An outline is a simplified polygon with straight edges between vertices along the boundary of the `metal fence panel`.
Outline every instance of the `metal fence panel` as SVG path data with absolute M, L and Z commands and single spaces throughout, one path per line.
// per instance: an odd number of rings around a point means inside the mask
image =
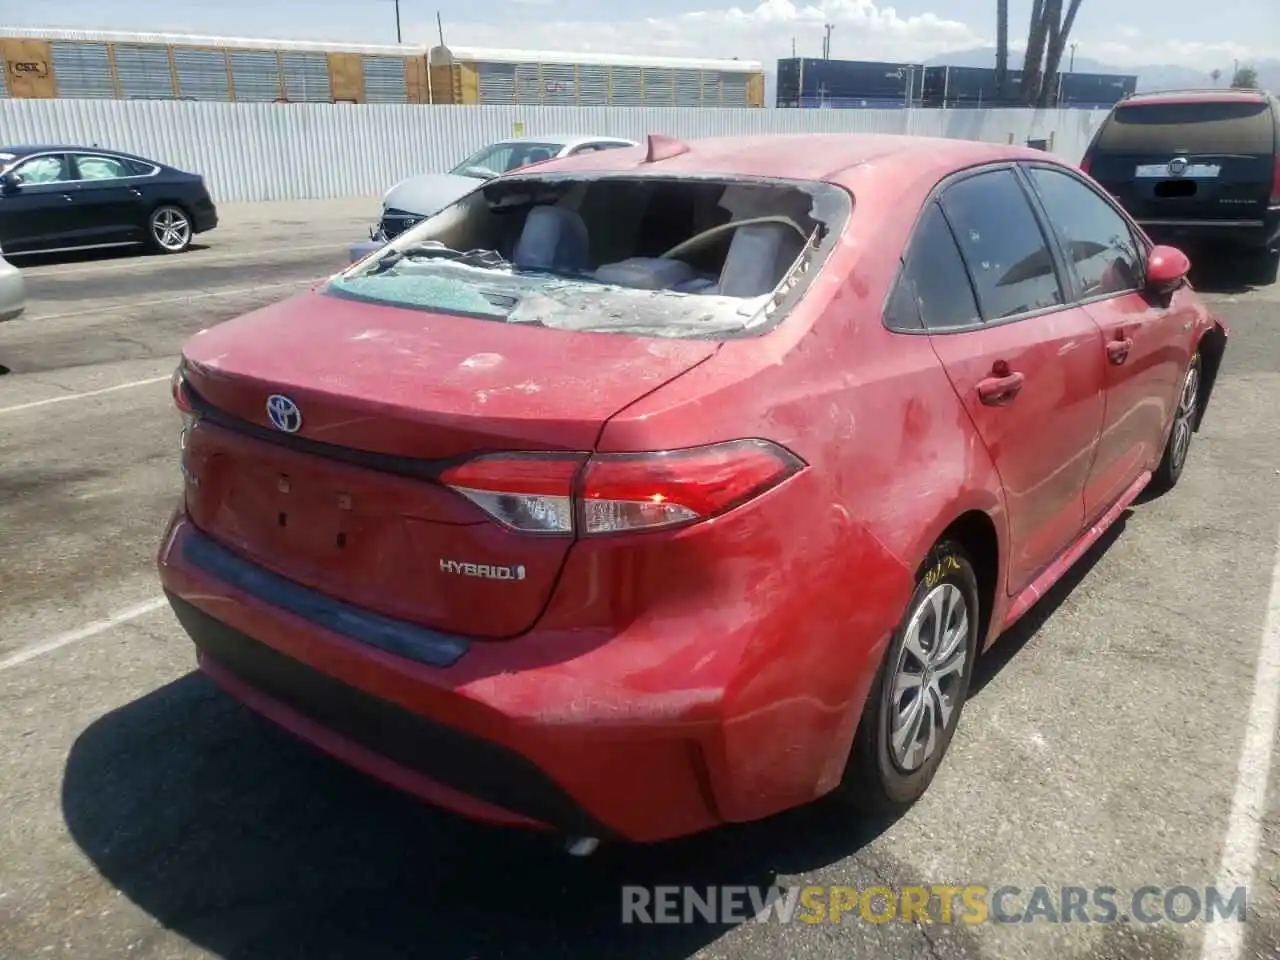
M 767 109 L 634 108 L 519 105 L 468 106 L 399 104 L 233 103 L 144 100 L 39 100 L 0 98 L 0 126 L 9 142 L 82 144 L 130 151 L 204 175 L 217 202 L 377 196 L 400 179 L 420 173 L 447 170 L 469 153 L 515 133 L 620 136 L 640 140 L 652 131 L 683 138 L 787 133 L 890 133 L 1024 144 L 1031 138 L 1051 140 L 1052 151 L 1074 162 L 1079 159 L 1106 111 L 1069 110 Z M 265 97 L 275 78 L 270 73 L 259 94 Z

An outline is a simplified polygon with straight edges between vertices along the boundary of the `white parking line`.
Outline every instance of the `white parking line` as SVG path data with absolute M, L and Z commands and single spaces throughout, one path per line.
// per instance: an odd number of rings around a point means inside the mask
M 97 635 L 125 622 L 132 620 L 159 609 L 166 605 L 167 601 L 161 597 L 125 609 L 103 619 L 91 623 L 81 628 L 60 634 L 48 640 L 20 650 L 0 661 L 0 672 L 6 671 L 66 646 Z
M 140 265 L 154 265 L 165 268 L 193 265 L 198 266 L 261 257 L 269 253 L 270 249 L 254 249 L 240 252 L 210 256 L 186 254 L 180 257 L 161 257 L 145 259 L 121 259 L 90 264 L 66 266 L 58 264 L 43 264 L 27 267 L 23 266 L 20 259 L 16 264 L 27 276 L 60 278 L 65 276 L 99 272 L 131 273 L 130 267 Z M 290 253 L 324 250 L 343 252 L 351 241 L 347 239 L 335 239 L 332 243 L 293 246 L 282 240 L 275 246 L 286 245 Z
M 1262 822 L 1266 812 L 1267 790 L 1280 710 L 1280 551 L 1278 547 L 1272 578 L 1268 605 L 1243 744 L 1239 759 L 1235 788 L 1216 886 L 1227 898 L 1236 887 L 1248 887 L 1252 882 L 1261 841 Z M 1240 960 L 1244 955 L 1244 923 L 1222 920 L 1206 925 L 1201 960 Z M 1257 900 L 1250 890 L 1249 901 Z
M 57 396 L 7 407 L 0 408 L 0 415 L 32 409 L 51 404 L 76 400 L 97 396 L 134 387 L 167 381 L 172 379 L 172 374 L 133 381 L 91 391 Z
M 312 278 L 223 290 L 150 300 L 126 300 L 120 303 L 96 308 L 55 314 L 35 315 L 23 318 L 32 322 L 77 318 L 97 314 L 206 299 L 248 294 L 260 291 L 313 284 L 325 278 Z

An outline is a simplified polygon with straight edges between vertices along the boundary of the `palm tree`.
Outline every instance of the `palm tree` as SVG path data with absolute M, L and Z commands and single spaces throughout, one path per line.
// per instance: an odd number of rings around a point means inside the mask
M 997 0 L 997 33 L 996 56 L 996 86 L 998 96 L 1003 100 L 1008 93 L 1008 0 Z
M 1047 33 L 1047 22 L 1045 18 L 1045 0 L 1033 0 L 1032 10 L 1026 49 L 1024 56 L 1023 72 L 1020 91 L 1022 99 L 1029 104 L 1033 103 L 1037 92 L 1037 84 Z
M 1040 95 L 1040 106 L 1047 106 L 1049 98 L 1055 87 L 1053 81 L 1060 69 L 1062 56 L 1082 0 L 1071 0 L 1066 16 L 1059 29 L 1055 30 L 1051 29 L 1048 57 L 1044 72 L 1044 80 Z
M 1221 77 L 1222 71 L 1216 68 L 1210 72 L 1210 76 L 1212 80 L 1214 86 L 1216 87 Z

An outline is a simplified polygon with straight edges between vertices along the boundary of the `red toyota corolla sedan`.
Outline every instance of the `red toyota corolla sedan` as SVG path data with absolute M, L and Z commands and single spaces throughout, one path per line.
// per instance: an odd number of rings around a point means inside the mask
M 181 412 L 184 495 L 158 553 L 160 579 L 206 673 L 247 705 L 343 761 L 431 802 L 478 819 L 561 830 L 571 837 L 652 841 L 770 815 L 836 791 L 869 811 L 905 807 L 925 792 L 956 730 L 977 656 L 1034 603 L 1144 490 L 1177 483 L 1225 350 L 1227 332 L 1187 284 L 1187 257 L 1155 245 L 1089 177 L 1042 151 L 969 142 L 843 134 L 648 143 L 549 163 L 491 181 L 314 290 L 199 333 L 186 344 L 173 388 Z

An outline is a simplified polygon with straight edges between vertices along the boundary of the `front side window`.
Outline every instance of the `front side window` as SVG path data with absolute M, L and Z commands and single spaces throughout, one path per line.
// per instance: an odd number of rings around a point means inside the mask
M 452 174 L 480 179 L 487 179 L 530 164 L 552 159 L 558 155 L 564 145 L 548 143 L 520 142 L 493 145 L 469 157 L 451 171 Z
M 1061 238 L 1081 284 L 1081 296 L 1088 298 L 1136 290 L 1140 287 L 1141 259 L 1128 224 L 1110 205 L 1092 189 L 1066 173 L 1035 166 L 1028 171 L 1053 226 Z
M 13 173 L 19 184 L 28 185 L 68 181 L 72 179 L 64 155 L 36 157 L 16 166 Z
M 75 159 L 81 180 L 105 180 L 125 178 L 133 175 L 131 171 L 123 161 L 108 157 L 94 156 L 80 156 Z
M 976 288 L 984 319 L 995 320 L 1058 306 L 1065 302 L 1050 249 L 1014 171 L 1006 169 L 977 174 L 948 187 L 941 201 Z

